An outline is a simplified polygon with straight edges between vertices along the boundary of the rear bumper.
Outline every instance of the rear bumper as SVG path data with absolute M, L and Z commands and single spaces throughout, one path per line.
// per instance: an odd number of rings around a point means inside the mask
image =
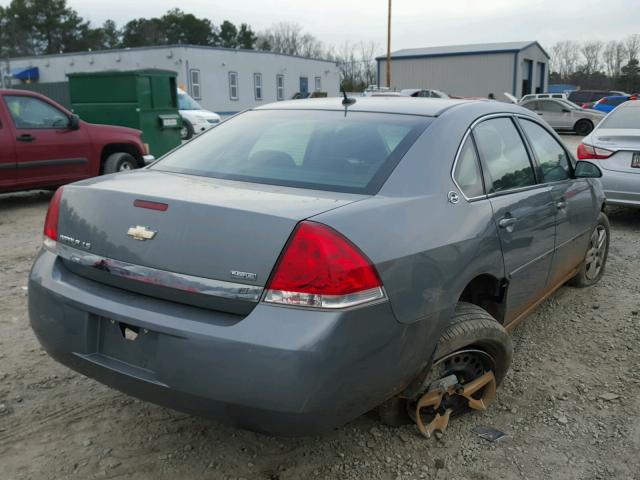
M 316 434 L 338 426 L 364 413 L 399 391 L 413 378 L 435 346 L 434 342 L 427 340 L 423 321 L 407 326 L 396 321 L 387 302 L 336 312 L 309 311 L 258 304 L 248 316 L 241 317 L 160 300 L 103 285 L 71 273 L 53 253 L 43 250 L 36 259 L 29 279 L 29 311 L 32 327 L 40 342 L 53 358 L 75 370 L 128 394 L 168 407 L 217 419 L 242 428 L 288 436 Z M 118 329 L 124 324 L 141 330 L 139 337 L 132 342 L 123 338 Z

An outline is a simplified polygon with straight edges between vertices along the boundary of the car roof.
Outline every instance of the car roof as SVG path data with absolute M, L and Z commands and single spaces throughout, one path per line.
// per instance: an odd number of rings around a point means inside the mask
M 395 96 L 373 96 L 371 97 L 352 97 L 355 102 L 346 108 L 350 111 L 384 113 L 417 115 L 435 117 L 447 110 L 458 105 L 481 102 L 492 103 L 488 101 L 478 101 L 459 99 L 418 98 Z M 342 97 L 323 98 L 285 101 L 273 103 L 258 107 L 254 110 L 337 110 L 341 111 L 345 110 Z M 494 102 L 504 105 L 502 102 Z
M 623 103 L 619 105 L 616 109 L 627 108 L 640 108 L 640 100 L 630 100 L 628 101 Z

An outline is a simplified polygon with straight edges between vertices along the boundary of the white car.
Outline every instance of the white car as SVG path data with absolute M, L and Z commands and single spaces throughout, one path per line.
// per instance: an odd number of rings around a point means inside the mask
M 519 101 L 520 104 L 530 100 L 545 99 L 549 99 L 549 98 L 566 100 L 568 99 L 567 94 L 563 93 L 538 93 L 536 94 L 528 94 L 523 96 Z
M 601 180 L 607 200 L 607 204 L 640 207 L 640 101 L 636 100 L 623 103 L 610 112 L 589 135 L 584 138 L 577 150 L 578 158 L 592 161 L 600 167 L 603 174 Z
M 187 140 L 198 134 L 211 128 L 221 122 L 221 117 L 215 113 L 204 109 L 186 92 L 178 87 L 178 107 L 182 120 L 181 136 L 182 140 Z

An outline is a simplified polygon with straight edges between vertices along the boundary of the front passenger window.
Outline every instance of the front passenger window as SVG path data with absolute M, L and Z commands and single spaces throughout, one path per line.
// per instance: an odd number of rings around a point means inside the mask
M 536 181 L 529 157 L 518 131 L 510 118 L 496 118 L 481 122 L 474 128 L 473 133 L 481 160 L 490 180 L 492 185 L 488 193 L 497 192 L 534 185 Z
M 521 124 L 537 158 L 542 170 L 543 178 L 544 182 L 550 182 L 566 180 L 571 177 L 571 170 L 569 164 L 569 160 L 566 152 L 552 136 L 552 135 L 539 125 L 531 121 L 522 119 Z

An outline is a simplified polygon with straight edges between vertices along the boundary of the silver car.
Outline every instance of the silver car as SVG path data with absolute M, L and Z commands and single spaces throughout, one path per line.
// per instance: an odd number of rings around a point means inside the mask
M 524 102 L 520 105 L 536 113 L 542 118 L 554 129 L 558 131 L 573 131 L 582 136 L 588 135 L 600 121 L 604 118 L 604 114 L 595 110 L 583 109 L 570 102 L 559 99 L 539 99 Z
M 603 173 L 601 180 L 604 188 L 608 204 L 640 207 L 640 100 L 624 102 L 611 112 L 590 135 L 583 139 L 583 143 L 579 145 L 577 153 L 580 159 L 596 160 Z

